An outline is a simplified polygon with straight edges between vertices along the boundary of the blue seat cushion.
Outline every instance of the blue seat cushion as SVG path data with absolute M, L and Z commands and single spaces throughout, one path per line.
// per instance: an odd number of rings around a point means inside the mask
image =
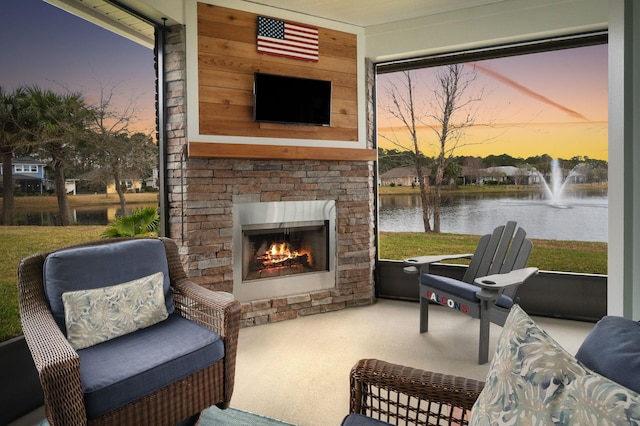
M 473 303 L 477 303 L 481 300 L 477 298 L 476 293 L 481 289 L 478 286 L 461 281 L 448 277 L 430 274 L 422 274 L 420 278 L 421 285 L 422 284 L 447 293 Z M 503 294 L 496 300 L 496 305 L 506 309 L 510 309 L 514 302 L 511 298 Z
M 174 382 L 182 379 L 222 359 L 224 355 L 224 343 L 218 334 L 182 317 L 177 312 L 165 320 L 147 328 L 78 351 L 80 358 L 81 379 L 88 418 L 95 418 Z
M 369 417 L 359 414 L 352 413 L 346 416 L 342 421 L 341 426 L 377 426 L 390 425 L 390 423 L 385 422 Z
M 65 317 L 62 296 L 64 292 L 93 289 L 116 285 L 140 278 L 162 271 L 164 275 L 163 287 L 167 311 L 170 315 L 174 309 L 171 293 L 167 259 L 163 242 L 157 239 L 136 239 L 101 245 L 64 249 L 50 254 L 45 260 L 43 270 L 43 278 L 46 294 L 53 316 L 61 330 L 66 335 Z
M 640 393 L 640 323 L 626 318 L 614 316 L 605 316 L 597 323 L 585 339 L 576 354 L 576 358 L 590 369 L 611 380 L 636 392 Z

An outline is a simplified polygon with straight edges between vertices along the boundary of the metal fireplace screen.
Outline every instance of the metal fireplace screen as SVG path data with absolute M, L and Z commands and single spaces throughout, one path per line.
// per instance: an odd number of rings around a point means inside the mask
M 300 222 L 288 224 L 280 224 L 276 229 L 270 225 L 252 225 L 243 227 L 243 255 L 242 280 L 247 281 L 324 271 L 329 271 L 329 241 L 328 230 L 329 220 L 324 221 Z
M 249 203 L 235 202 L 233 208 L 233 293 L 237 300 L 248 301 L 288 296 L 335 288 L 336 284 L 336 254 L 337 248 L 336 229 L 336 204 L 334 200 L 311 200 L 307 201 L 289 201 Z

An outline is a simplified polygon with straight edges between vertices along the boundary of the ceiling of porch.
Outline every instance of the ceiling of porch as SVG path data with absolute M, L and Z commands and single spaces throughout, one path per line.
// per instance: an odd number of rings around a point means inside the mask
M 250 2 L 296 12 L 321 18 L 362 27 L 383 24 L 418 17 L 431 15 L 493 3 L 500 3 L 508 0 L 345 0 L 254 0 Z
M 258 4 L 352 25 L 359 26 L 364 28 L 418 17 L 426 16 L 495 3 L 501 3 L 511 0 L 313 0 L 240 0 L 249 3 Z M 131 14 L 128 10 L 134 10 L 156 23 L 162 23 L 164 16 L 158 11 L 148 6 L 146 2 L 138 0 L 44 0 L 82 18 L 94 22 L 125 37 L 153 48 L 154 32 L 153 25 Z M 175 23 L 168 19 L 167 24 L 171 25 Z

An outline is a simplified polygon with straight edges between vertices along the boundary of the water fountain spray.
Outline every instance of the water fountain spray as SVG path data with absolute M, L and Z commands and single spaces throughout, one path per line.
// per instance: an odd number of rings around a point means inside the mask
M 550 205 L 554 207 L 563 208 L 569 208 L 566 204 L 566 200 L 563 196 L 563 194 L 566 184 L 570 181 L 573 176 L 577 174 L 575 168 L 571 170 L 567 177 L 563 178 L 562 170 L 557 159 L 553 159 L 551 163 L 551 171 L 550 184 L 546 182 L 544 176 L 539 172 L 538 172 Z

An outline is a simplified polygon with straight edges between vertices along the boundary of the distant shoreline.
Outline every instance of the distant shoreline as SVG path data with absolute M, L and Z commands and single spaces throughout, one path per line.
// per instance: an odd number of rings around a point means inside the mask
M 463 186 L 453 187 L 444 186 L 441 193 L 502 193 L 527 192 L 540 192 L 544 189 L 539 185 L 467 185 Z M 420 195 L 419 186 L 414 187 L 408 186 L 379 186 L 378 191 L 379 195 Z M 587 191 L 598 191 L 608 189 L 608 182 L 597 184 L 599 183 L 576 184 L 572 184 L 569 188 Z
M 539 192 L 543 189 L 537 185 L 466 185 L 452 188 L 446 186 L 442 188 L 442 193 L 503 193 L 526 192 Z M 83 206 L 106 205 L 120 204 L 117 194 L 80 194 L 78 195 L 68 195 L 71 207 Z M 16 209 L 36 207 L 57 207 L 57 200 L 55 195 L 15 196 L 14 203 Z M 378 186 L 378 195 L 419 195 L 419 187 L 402 186 Z M 146 192 L 142 193 L 125 193 L 126 202 L 131 204 L 152 203 L 158 203 L 160 195 L 156 192 Z M 597 184 L 591 183 L 589 184 L 572 184 L 571 188 L 588 191 L 592 190 L 597 191 L 608 189 L 608 183 Z
M 90 194 L 68 195 L 70 207 L 104 206 L 120 204 L 119 198 L 117 194 Z M 23 196 L 14 196 L 14 206 L 17 212 L 26 209 L 50 208 L 57 209 L 57 199 L 55 195 L 25 195 Z M 125 197 L 127 204 L 158 204 L 159 196 L 158 192 L 144 192 L 142 193 L 126 193 Z

